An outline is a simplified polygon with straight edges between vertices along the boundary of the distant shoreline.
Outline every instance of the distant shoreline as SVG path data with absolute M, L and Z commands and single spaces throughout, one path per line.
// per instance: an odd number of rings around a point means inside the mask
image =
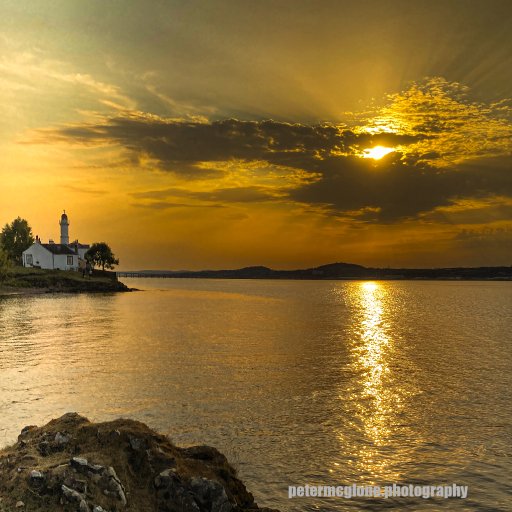
M 170 279 L 219 280 L 251 280 L 296 281 L 402 281 L 425 282 L 433 281 L 436 282 L 511 282 L 512 278 L 503 277 L 489 278 L 482 277 L 480 278 L 464 278 L 460 277 L 446 278 L 409 278 L 405 277 L 401 278 L 379 277 L 336 277 L 314 278 L 274 277 L 240 277 L 236 276 L 230 277 L 206 276 L 175 276 L 145 275 L 136 274 L 132 275 L 121 275 L 120 278 L 138 279 Z M 144 291 L 134 288 L 130 288 L 130 291 Z
M 308 269 L 288 270 L 274 270 L 266 267 L 260 266 L 229 270 L 172 271 L 155 271 L 151 270 L 129 271 L 120 271 L 116 273 L 118 277 L 163 278 L 193 278 L 216 279 L 267 279 L 308 280 L 407 280 L 480 281 L 512 281 L 512 267 L 461 267 L 449 268 L 415 269 L 368 268 L 360 265 L 344 263 L 334 263 Z

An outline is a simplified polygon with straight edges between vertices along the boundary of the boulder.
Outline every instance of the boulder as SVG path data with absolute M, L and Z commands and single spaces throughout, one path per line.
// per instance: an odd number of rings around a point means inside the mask
M 72 412 L 41 427 L 30 426 L 23 429 L 16 444 L 0 451 L 0 495 L 7 510 L 18 508 L 38 512 L 76 511 L 81 512 L 120 512 L 125 509 L 140 512 L 245 512 L 261 510 L 224 456 L 216 448 L 201 446 L 183 449 L 173 445 L 167 437 L 158 434 L 142 423 L 122 419 L 106 423 L 92 423 L 83 417 Z

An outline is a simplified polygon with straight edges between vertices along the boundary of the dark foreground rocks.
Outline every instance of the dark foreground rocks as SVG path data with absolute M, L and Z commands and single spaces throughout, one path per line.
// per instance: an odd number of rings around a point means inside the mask
M 269 509 L 260 509 L 224 456 L 214 448 L 206 446 L 179 448 L 173 445 L 167 437 L 158 434 L 140 422 L 122 419 L 106 423 L 93 423 L 75 413 L 69 413 L 41 427 L 30 426 L 23 428 L 16 444 L 0 452 L 0 512 L 52 512 L 56 511 L 99 512 L 133 511 L 138 512 L 244 512 Z

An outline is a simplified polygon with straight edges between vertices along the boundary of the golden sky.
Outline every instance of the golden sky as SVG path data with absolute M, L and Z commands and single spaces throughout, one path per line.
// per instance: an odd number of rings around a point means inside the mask
M 512 265 L 512 5 L 508 0 L 384 1 L 194 1 L 4 0 L 0 7 L 0 105 L 4 116 L 0 128 L 0 222 L 4 224 L 19 215 L 27 219 L 41 239 L 58 238 L 58 220 L 64 208 L 70 217 L 70 236 L 85 242 L 108 241 L 125 269 L 201 269 L 265 265 L 275 268 L 302 268 L 338 261 L 374 266 Z

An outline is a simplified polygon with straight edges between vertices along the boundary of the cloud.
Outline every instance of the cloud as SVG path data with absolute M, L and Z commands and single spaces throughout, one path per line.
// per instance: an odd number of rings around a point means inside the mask
M 166 119 L 141 113 L 134 113 L 129 116 L 112 118 L 101 124 L 66 126 L 50 132 L 41 132 L 62 140 L 69 140 L 79 143 L 115 143 L 159 160 L 164 168 L 178 162 L 221 161 L 232 158 L 245 159 L 277 159 L 289 153 L 312 154 L 317 152 L 345 148 L 346 133 L 334 126 L 314 126 L 296 125 L 272 121 L 241 121 L 233 119 L 210 122 L 190 122 L 179 120 Z
M 79 186 L 77 185 L 65 184 L 60 186 L 61 187 L 74 193 L 93 195 L 98 195 L 98 196 L 107 194 L 108 190 L 101 189 L 95 188 L 89 188 L 91 187 L 81 185 Z
M 132 193 L 133 198 L 154 200 L 157 199 L 164 199 L 170 197 L 185 197 L 202 201 L 228 203 L 236 203 L 259 202 L 273 200 L 279 197 L 272 188 L 252 186 L 254 187 L 243 187 L 221 188 L 211 191 L 192 191 L 179 188 L 168 188 L 166 189 Z
M 206 122 L 167 119 L 139 112 L 132 112 L 126 115 L 110 118 L 103 123 L 75 124 L 49 130 L 37 130 L 30 142 L 44 143 L 65 142 L 89 146 L 115 144 L 131 151 L 138 161 L 149 161 L 161 169 L 185 176 L 205 173 L 204 162 L 223 162 L 237 160 L 244 162 L 262 161 L 278 166 L 313 172 L 321 172 L 321 161 L 332 156 L 340 157 L 355 154 L 359 147 L 377 144 L 404 145 L 418 138 L 400 134 L 356 134 L 346 126 L 329 124 L 315 125 L 294 124 L 270 120 L 260 121 L 245 121 L 234 119 Z
M 93 99 L 116 110 L 131 110 L 136 108 L 135 102 L 130 98 L 117 86 L 97 79 L 87 73 L 78 72 L 68 63 L 49 58 L 39 50 L 22 51 L 11 48 L 7 55 L 0 57 L 0 71 L 2 75 L 0 83 L 4 96 L 11 91 L 20 91 L 25 93 L 25 103 L 27 93 L 40 94 L 43 90 L 48 95 L 49 90 L 65 86 L 72 88 L 77 96 L 81 90 L 88 92 Z
M 480 225 L 505 221 L 512 219 L 512 198 L 496 196 L 491 196 L 481 199 L 465 199 L 456 201 L 450 206 L 437 208 L 423 216 L 423 220 L 430 222 L 443 223 L 455 225 Z
M 168 201 L 153 201 L 148 203 L 133 203 L 132 205 L 139 208 L 144 208 L 148 209 L 161 210 L 172 208 L 225 208 L 225 206 L 221 204 L 198 204 L 176 203 Z
M 458 247 L 463 250 L 473 253 L 480 254 L 484 260 L 491 256 L 502 255 L 501 260 L 510 266 L 510 256 L 512 248 L 512 226 L 510 225 L 496 228 L 490 227 L 485 227 L 478 229 L 464 229 L 459 231 L 455 237 Z
M 511 110 L 506 100 L 486 105 L 470 101 L 466 87 L 435 77 L 390 96 L 386 105 L 355 126 L 328 124 L 309 125 L 288 123 L 273 120 L 255 121 L 228 119 L 215 121 L 170 119 L 135 111 L 128 112 L 96 122 L 62 126 L 55 129 L 39 130 L 35 141 L 50 143 L 57 141 L 88 146 L 115 145 L 130 153 L 134 164 L 141 168 L 156 168 L 186 178 L 217 179 L 207 192 L 193 191 L 184 193 L 176 189 L 146 192 L 139 199 L 157 201 L 173 196 L 218 203 L 286 200 L 313 206 L 319 206 L 332 215 L 348 216 L 359 222 L 391 222 L 420 217 L 427 223 L 426 213 L 455 204 L 462 199 L 501 196 L 512 197 L 512 137 Z M 294 182 L 275 175 L 266 188 L 260 186 L 257 178 L 270 169 L 281 169 L 281 174 L 301 172 L 305 175 Z M 361 158 L 362 150 L 382 144 L 396 150 L 378 161 Z M 233 177 L 231 186 L 225 186 L 223 179 L 229 172 Z M 255 161 L 266 165 L 254 166 Z
M 437 167 L 449 167 L 469 160 L 510 154 L 512 150 L 512 112 L 511 101 L 507 99 L 487 104 L 470 100 L 469 88 L 457 82 L 449 82 L 441 77 L 434 77 L 411 85 L 408 89 L 388 96 L 387 102 L 384 106 L 363 114 L 366 119 L 359 117 L 360 124 L 355 131 L 359 133 L 401 133 L 417 138 L 417 142 L 401 148 L 405 161 L 416 164 L 425 163 Z
M 457 170 L 449 169 L 441 170 L 427 166 L 418 167 L 405 163 L 398 158 L 392 159 L 385 165 L 377 167 L 368 166 L 364 161 L 355 157 L 349 157 L 342 159 L 331 159 L 323 161 L 323 171 L 320 179 L 310 184 L 306 184 L 291 192 L 291 196 L 294 200 L 307 203 L 319 203 L 329 205 L 335 213 L 372 207 L 379 209 L 374 212 L 372 220 L 392 222 L 402 219 L 418 217 L 422 213 L 431 211 L 438 207 L 450 205 L 462 198 L 475 197 L 479 198 L 502 195 L 512 197 L 512 157 L 496 159 L 492 162 L 486 161 L 460 166 Z
M 508 245 L 512 245 L 512 226 L 506 226 L 508 227 L 494 228 L 490 228 L 488 227 L 480 229 L 464 229 L 457 233 L 455 239 L 473 243 L 478 243 L 485 240 L 492 241 L 497 243 L 504 242 Z

